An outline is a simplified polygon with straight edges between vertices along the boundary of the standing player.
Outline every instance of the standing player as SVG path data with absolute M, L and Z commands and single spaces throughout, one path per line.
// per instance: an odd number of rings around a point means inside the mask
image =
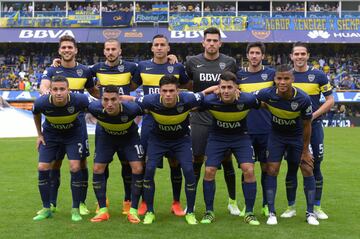
M 109 85 L 104 88 L 101 101 L 92 102 L 89 106 L 89 111 L 97 120 L 95 140 L 95 156 L 94 161 L 93 184 L 94 189 L 99 205 L 99 211 L 96 216 L 91 219 L 92 222 L 99 222 L 108 220 L 110 216 L 106 204 L 106 184 L 105 169 L 112 160 L 116 151 L 120 159 L 128 161 L 132 169 L 131 190 L 131 208 L 128 215 L 128 220 L 133 223 L 137 223 L 141 222 L 137 214 L 138 201 L 142 191 L 143 176 L 142 153 L 143 152 L 138 133 L 138 128 L 134 121 L 135 118 L 142 113 L 141 109 L 135 102 L 119 102 L 119 89 L 115 86 Z
M 314 167 L 313 171 L 316 182 L 316 188 L 314 212 L 318 219 L 327 219 L 328 217 L 326 213 L 321 208 L 321 200 L 323 184 L 323 178 L 320 167 L 324 153 L 324 135 L 322 123 L 322 115 L 329 111 L 334 104 L 334 99 L 332 95 L 332 88 L 325 74 L 321 71 L 313 68 L 308 65 L 307 62 L 309 58 L 309 51 L 307 45 L 304 43 L 298 42 L 293 45 L 292 52 L 290 56 L 294 66 L 294 78 L 295 76 L 294 86 L 300 88 L 310 96 L 313 108 L 313 116 L 311 142 L 311 147 L 314 158 Z M 288 162 L 288 170 L 286 178 L 286 184 L 288 203 L 288 208 L 280 217 L 289 218 L 296 215 L 295 202 L 297 185 L 296 166 Z M 325 98 L 325 102 L 321 105 L 320 100 L 320 96 L 322 93 Z
M 234 59 L 225 55 L 220 53 L 219 50 L 222 45 L 220 31 L 216 28 L 212 27 L 204 30 L 204 38 L 202 44 L 204 48 L 204 52 L 196 56 L 189 58 L 186 64 L 186 71 L 189 77 L 192 81 L 192 92 L 199 92 L 211 86 L 217 85 L 222 72 L 227 71 L 236 73 L 238 68 L 237 67 Z M 204 112 L 193 112 L 190 119 L 191 127 L 192 144 L 193 152 L 194 168 L 197 184 L 200 178 L 201 167 L 205 158 L 205 152 L 209 129 L 212 123 L 212 115 L 206 111 Z M 227 154 L 222 162 L 224 170 L 224 175 L 229 194 L 228 209 L 232 215 L 239 215 L 240 211 L 237 205 L 236 198 L 235 172 L 232 163 L 231 154 Z
M 262 89 L 273 86 L 273 80 L 275 73 L 273 69 L 262 66 L 262 61 L 265 56 L 265 45 L 261 41 L 247 44 L 246 55 L 249 62 L 249 66 L 238 71 L 237 74 L 237 82 L 242 93 L 243 92 L 256 92 Z M 251 138 L 256 160 L 260 162 L 261 170 L 261 182 L 263 199 L 262 208 L 262 214 L 267 217 L 269 214 L 267 203 L 265 188 L 266 166 L 266 154 L 268 135 L 271 129 L 271 115 L 266 109 L 251 109 L 247 117 L 247 124 L 248 132 Z M 240 215 L 245 215 L 245 211 L 243 210 Z
M 310 98 L 304 91 L 292 86 L 294 79 L 291 68 L 286 65 L 282 65 L 277 68 L 274 80 L 276 86 L 260 90 L 257 95 L 258 99 L 264 103 L 272 115 L 272 130 L 269 135 L 268 144 L 268 150 L 266 184 L 266 189 L 269 211 L 269 216 L 267 222 L 268 225 L 277 225 L 277 219 L 275 209 L 275 199 L 277 184 L 277 176 L 279 172 L 281 161 L 286 151 L 287 153 L 287 160 L 292 162 L 299 167 L 299 163 L 303 175 L 304 183 L 304 190 L 307 204 L 306 217 L 308 224 L 313 225 L 319 225 L 313 210 L 314 206 L 315 180 L 313 173 L 313 160 L 309 148 L 311 133 L 312 108 Z
M 208 109 L 214 118 L 212 128 L 209 134 L 206 150 L 207 159 L 205 163 L 205 174 L 203 182 L 204 198 L 206 206 L 206 212 L 200 223 L 212 223 L 215 219 L 213 207 L 215 192 L 215 177 L 217 169 L 221 164 L 224 154 L 228 151 L 232 151 L 240 166 L 244 176 L 244 181 L 242 184 L 246 207 L 245 212 L 245 222 L 251 225 L 260 225 L 253 212 L 253 209 L 256 197 L 256 179 L 254 173 L 254 153 L 250 138 L 247 133 L 246 120 L 246 116 L 251 108 L 259 108 L 260 104 L 253 94 L 241 92 L 239 96 L 237 95 L 239 86 L 236 83 L 236 75 L 230 72 L 225 72 L 220 76 L 219 87 L 220 98 L 215 94 L 211 94 L 205 97 L 203 104 L 203 108 Z
M 101 96 L 105 87 L 109 85 L 113 85 L 119 88 L 119 94 L 123 94 L 130 95 L 130 90 L 134 90 L 134 84 L 132 79 L 135 74 L 137 67 L 136 63 L 125 61 L 120 58 L 122 50 L 120 42 L 116 39 L 107 39 L 104 44 L 104 56 L 106 57 L 106 61 L 94 65 L 90 68 L 93 74 L 97 78 Z M 122 175 L 124 185 L 125 197 L 123 203 L 123 214 L 128 215 L 131 205 L 131 189 L 132 177 L 131 168 L 128 161 L 123 158 L 118 154 L 122 167 L 121 175 Z M 105 173 L 105 179 L 109 178 L 109 171 L 108 166 L 106 166 Z
M 52 216 L 52 212 L 50 208 L 50 176 L 51 162 L 56 159 L 56 156 L 60 148 L 64 149 L 68 157 L 70 165 L 72 198 L 73 198 L 71 217 L 72 221 L 78 221 L 82 220 L 79 210 L 79 206 L 81 198 L 82 184 L 82 172 L 80 169 L 80 160 L 83 156 L 82 131 L 81 123 L 78 114 L 82 111 L 86 109 L 89 103 L 87 97 L 84 95 L 69 93 L 69 82 L 64 76 L 54 76 L 50 84 L 50 94 L 44 95 L 36 100 L 33 108 L 34 120 L 38 134 L 37 145 L 39 153 L 38 174 L 39 183 L 38 184 L 41 197 L 43 203 L 43 207 L 32 220 L 38 221 L 43 220 Z M 43 131 L 41 125 L 41 114 L 45 114 L 45 120 L 43 124 Z
M 187 84 L 189 80 L 185 72 L 184 66 L 178 63 L 174 64 L 169 64 L 168 54 L 170 50 L 168 39 L 163 35 L 154 35 L 151 50 L 153 53 L 153 59 L 139 62 L 138 67 L 138 71 L 133 81 L 138 85 L 142 85 L 144 94 L 145 95 L 155 94 L 159 93 L 159 82 L 162 76 L 169 74 L 176 76 L 178 78 L 181 88 Z M 174 156 L 170 154 L 166 156 L 169 158 L 169 162 L 171 173 L 171 180 L 173 191 L 173 201 L 171 211 L 178 216 L 184 216 L 185 214 L 180 203 L 180 196 L 182 181 L 182 176 L 181 169 L 178 162 L 172 157 Z M 147 151 L 147 145 L 150 131 L 154 123 L 153 115 L 144 115 L 141 130 L 141 143 L 146 154 Z M 142 203 L 139 209 L 139 214 L 142 215 L 146 212 L 146 204 Z M 159 162 L 160 166 L 162 167 L 162 162 Z
M 58 75 L 66 77 L 69 83 L 69 88 L 71 92 L 78 93 L 84 93 L 85 88 L 92 95 L 97 98 L 99 98 L 99 93 L 93 82 L 92 74 L 88 67 L 85 66 L 76 62 L 76 55 L 78 51 L 76 44 L 75 39 L 68 35 L 60 37 L 58 52 L 61 58 L 61 67 L 50 67 L 45 70 L 42 77 L 40 88 L 41 94 L 48 94 L 50 87 L 50 81 L 53 76 L 58 76 Z M 87 131 L 84 113 L 79 113 L 79 119 L 81 124 L 83 135 L 83 151 L 84 149 L 83 157 L 81 161 L 82 181 L 81 187 L 82 187 L 80 210 L 81 215 L 87 215 L 89 212 L 85 204 L 88 184 L 88 172 L 86 158 L 89 154 L 88 140 Z M 60 185 L 60 170 L 63 159 L 65 155 L 65 150 L 60 149 L 56 158 L 56 159 L 51 168 L 50 178 L 51 184 L 51 200 L 53 211 L 56 211 L 56 205 L 58 189 Z

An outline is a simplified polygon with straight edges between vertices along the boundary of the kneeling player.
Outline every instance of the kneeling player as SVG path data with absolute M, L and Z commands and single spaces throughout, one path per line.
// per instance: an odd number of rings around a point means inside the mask
M 246 117 L 251 108 L 259 108 L 260 104 L 254 95 L 249 93 L 240 93 L 238 98 L 238 87 L 235 74 L 228 72 L 224 72 L 220 77 L 219 85 L 220 98 L 217 94 L 212 94 L 205 97 L 203 107 L 209 110 L 213 117 L 213 124 L 209 136 L 206 149 L 207 159 L 205 163 L 205 174 L 203 183 L 204 197 L 206 208 L 206 212 L 200 223 L 211 223 L 216 219 L 213 211 L 213 207 L 215 192 L 215 174 L 222 161 L 225 154 L 230 151 L 234 154 L 242 170 L 244 177 L 244 181 L 242 185 L 246 205 L 245 222 L 251 225 L 258 225 L 260 224 L 253 213 L 253 209 L 256 196 L 256 179 L 254 173 L 254 160 L 253 149 L 249 135 L 247 134 Z
M 129 161 L 132 170 L 131 195 L 131 207 L 128 216 L 128 220 L 132 223 L 139 223 L 140 220 L 137 214 L 138 201 L 142 190 L 143 178 L 142 174 L 143 170 L 142 161 L 142 156 L 143 152 L 138 133 L 138 128 L 134 121 L 135 118 L 142 113 L 141 109 L 135 102 L 120 102 L 119 98 L 118 87 L 109 85 L 105 87 L 101 101 L 92 102 L 89 107 L 89 111 L 97 120 L 95 140 L 95 152 L 93 176 L 93 186 L 99 206 L 99 210 L 96 216 L 91 219 L 92 222 L 99 222 L 108 220 L 110 216 L 106 204 L 106 187 L 105 168 L 112 160 L 115 153 L 120 157 Z
M 73 201 L 72 210 L 72 221 L 80 221 L 82 218 L 79 212 L 79 206 L 81 198 L 81 194 L 82 174 L 80 170 L 80 160 L 82 157 L 83 150 L 81 125 L 78 116 L 79 112 L 85 110 L 89 104 L 86 96 L 84 95 L 69 93 L 69 84 L 67 79 L 62 76 L 56 76 L 52 78 L 50 85 L 50 94 L 42 96 L 35 101 L 33 109 L 34 119 L 38 134 L 37 145 L 39 153 L 39 162 L 38 166 L 39 180 L 39 189 L 43 205 L 43 209 L 39 211 L 37 216 L 32 219 L 38 221 L 51 217 L 52 213 L 50 209 L 50 176 L 51 162 L 56 159 L 56 154 L 61 147 L 64 148 L 69 159 L 71 176 L 71 188 Z M 42 131 L 41 124 L 41 114 L 45 114 L 45 118 Z
M 306 93 L 292 85 L 294 78 L 291 68 L 286 65 L 278 66 L 274 80 L 276 86 L 260 90 L 257 96 L 259 100 L 265 103 L 272 116 L 272 130 L 269 136 L 268 147 L 266 190 L 269 209 L 269 216 L 266 224 L 273 225 L 277 224 L 274 204 L 277 185 L 277 176 L 279 172 L 281 161 L 286 151 L 287 153 L 287 159 L 300 166 L 304 180 L 304 188 L 307 204 L 306 218 L 308 223 L 312 225 L 317 225 L 319 224 L 313 211 L 314 205 L 315 185 L 315 181 L 312 169 L 313 165 L 312 155 L 309 151 L 309 145 L 311 134 L 312 107 L 310 98 Z

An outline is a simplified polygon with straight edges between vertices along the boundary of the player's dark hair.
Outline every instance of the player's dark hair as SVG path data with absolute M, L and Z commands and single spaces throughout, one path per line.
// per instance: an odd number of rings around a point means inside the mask
M 246 53 L 248 54 L 251 48 L 256 47 L 260 48 L 262 54 L 264 55 L 265 53 L 266 48 L 264 44 L 265 43 L 259 42 L 251 42 L 253 43 L 249 43 L 246 48 Z
M 69 83 L 66 77 L 61 75 L 55 75 L 57 76 L 53 76 L 51 79 L 50 83 L 57 82 L 65 82 L 68 87 L 69 85 Z
M 299 42 L 295 42 L 292 47 L 292 54 L 293 52 L 295 47 L 304 47 L 306 49 L 307 53 L 309 53 L 309 49 L 308 44 L 304 43 L 305 42 L 297 41 Z
M 173 75 L 165 75 L 162 77 L 161 78 L 159 83 L 160 87 L 164 85 L 171 84 L 175 84 L 177 88 L 178 86 L 179 88 L 179 82 L 177 78 Z
M 223 72 L 220 76 L 220 80 L 227 81 L 233 81 L 236 85 L 236 80 L 237 78 L 235 74 L 229 71 L 227 71 Z M 219 82 L 220 84 L 220 81 Z
M 114 38 L 111 38 L 107 39 L 104 43 L 104 45 L 109 42 L 116 42 L 119 46 L 119 48 L 121 48 L 121 44 L 119 40 Z
M 152 43 L 155 39 L 159 38 L 163 38 L 167 41 L 165 42 L 169 42 L 167 37 L 165 35 L 161 34 L 159 34 L 155 35 L 152 39 Z
M 275 72 L 288 72 L 293 73 L 293 69 L 290 65 L 284 64 L 276 66 L 275 70 L 277 71 Z
M 204 32 L 204 38 L 205 38 L 207 34 L 215 34 L 219 35 L 219 39 L 221 38 L 221 34 L 219 29 L 215 27 L 209 27 L 211 28 L 207 28 Z
M 105 92 L 108 93 L 114 93 L 119 94 L 119 87 L 118 87 L 114 85 L 108 85 L 104 87 L 104 94 Z
M 60 47 L 62 42 L 68 41 L 73 43 L 75 48 L 77 48 L 77 46 L 75 38 L 71 37 L 73 36 L 67 35 L 63 35 L 65 36 L 60 37 L 59 42 L 59 49 Z

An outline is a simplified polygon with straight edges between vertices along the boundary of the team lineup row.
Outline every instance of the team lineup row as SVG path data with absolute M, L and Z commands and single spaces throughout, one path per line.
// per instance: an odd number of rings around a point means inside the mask
M 197 224 L 193 210 L 196 189 L 205 155 L 207 156 L 203 185 L 206 211 L 201 223 L 210 223 L 214 221 L 213 199 L 215 190 L 214 180 L 217 167 L 222 164 L 229 194 L 228 209 L 232 215 L 245 214 L 245 222 L 254 225 L 260 224 L 252 210 L 256 193 L 256 181 L 253 171 L 253 153 L 262 166 L 261 182 L 263 193 L 263 213 L 268 216 L 267 224 L 277 224 L 274 202 L 277 176 L 283 154 L 287 153 L 288 170 L 286 181 L 289 207 L 282 217 L 296 216 L 295 203 L 299 163 L 304 177 L 305 192 L 307 196 L 307 223 L 318 225 L 317 219 L 326 219 L 327 215 L 321 210 L 322 178 L 320 167 L 323 155 L 323 136 L 321 117 L 333 104 L 330 85 L 322 72 L 310 68 L 307 64 L 309 54 L 306 44 L 296 43 L 290 56 L 294 63 L 294 70 L 282 65 L 276 72 L 260 65 L 266 51 L 263 43 L 249 43 L 247 49 L 249 68 L 238 70 L 233 59 L 220 53 L 221 39 L 217 28 L 209 28 L 204 33 L 204 53 L 190 58 L 184 67 L 179 63 L 169 64 L 168 53 L 170 49 L 167 39 L 160 35 L 154 36 L 152 48 L 155 58 L 135 64 L 120 60 L 121 50 L 118 40 L 109 39 L 103 47 L 107 61 L 88 68 L 76 63 L 75 58 L 77 51 L 75 40 L 67 36 L 60 39 L 59 51 L 61 66 L 48 68 L 44 73 L 41 88 L 42 93 L 50 93 L 38 109 L 34 108 L 39 136 L 39 188 L 44 207 L 33 220 L 41 220 L 51 216 L 56 207 L 56 198 L 60 180 L 59 168 L 66 151 L 70 160 L 71 184 L 73 195 L 72 220 L 82 220 L 80 215 L 89 213 L 85 204 L 88 176 L 86 164 L 86 131 L 77 126 L 77 117 L 83 122 L 83 116 L 77 113 L 81 107 L 65 107 L 76 95 L 70 94 L 70 98 L 62 97 L 67 90 L 82 93 L 85 88 L 94 96 L 103 100 L 96 102 L 98 109 L 98 122 L 96 132 L 93 183 L 100 209 L 92 221 L 108 221 L 109 215 L 106 205 L 106 183 L 108 176 L 108 164 L 116 151 L 122 160 L 125 191 L 124 210 L 130 222 L 140 223 L 139 214 L 145 213 L 144 224 L 151 224 L 155 219 L 153 205 L 155 169 L 165 154 L 169 159 L 174 202 L 171 210 L 177 215 L 184 215 L 179 202 L 182 176 L 181 168 L 185 178 L 185 190 L 187 198 L 186 221 L 190 224 Z M 246 206 L 242 212 L 238 209 L 235 196 L 235 176 L 230 151 L 237 159 L 243 172 L 243 189 Z M 141 137 L 125 137 L 135 127 L 129 115 L 122 115 L 128 104 L 136 105 L 141 112 L 147 111 L 142 124 Z M 130 89 L 142 84 L 145 96 L 136 100 L 137 104 L 123 101 L 135 99 L 128 96 Z M 43 109 L 56 105 L 56 91 L 67 103 L 56 110 Z M 65 132 L 76 132 L 83 135 L 81 144 L 76 138 L 68 139 Z M 187 127 L 190 110 L 199 104 L 200 108 L 190 116 L 191 137 Z M 183 88 L 191 89 L 195 94 L 178 92 L 178 84 Z M 39 118 L 41 112 L 46 118 L 42 132 Z M 142 157 L 142 152 L 148 156 L 143 175 Z M 53 82 L 59 76 L 65 76 L 68 82 Z M 137 206 L 143 190 L 143 201 L 138 213 Z M 320 94 L 325 96 L 326 102 L 320 106 Z M 116 103 L 113 96 L 120 93 L 124 93 Z M 98 86 L 91 80 L 94 75 L 98 80 Z M 202 95 L 212 92 L 216 87 L 218 94 Z M 65 84 L 55 90 L 51 89 L 57 84 Z M 260 107 L 260 103 L 268 109 L 252 109 Z M 247 93 L 260 91 L 256 96 Z M 308 153 L 310 140 L 312 155 Z M 268 139 L 272 146 L 267 148 Z M 63 136 L 53 136 L 59 133 Z

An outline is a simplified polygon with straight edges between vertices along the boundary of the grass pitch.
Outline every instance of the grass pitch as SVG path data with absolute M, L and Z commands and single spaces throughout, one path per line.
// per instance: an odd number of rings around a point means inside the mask
M 168 165 L 164 163 L 165 169 L 157 170 L 156 177 L 156 190 L 155 199 L 156 221 L 153 225 L 132 225 L 127 222 L 125 216 L 121 215 L 121 204 L 124 196 L 119 162 L 116 158 L 111 165 L 108 186 L 108 196 L 110 200 L 110 210 L 111 218 L 109 222 L 95 224 L 88 221 L 94 214 L 83 217 L 83 221 L 76 223 L 71 222 L 70 218 L 71 200 L 68 165 L 66 159 L 63 164 L 58 202 L 59 212 L 55 213 L 52 219 L 33 223 L 32 218 L 41 206 L 40 198 L 37 187 L 37 153 L 35 149 L 35 138 L 0 139 L 0 160 L 1 164 L 0 177 L 0 238 L 138 238 L 271 238 L 306 238 L 327 239 L 360 238 L 360 219 L 359 200 L 360 196 L 359 177 L 360 162 L 359 157 L 360 128 L 326 128 L 325 133 L 325 157 L 322 169 L 324 177 L 323 209 L 328 213 L 329 219 L 325 221 L 320 221 L 320 226 L 310 226 L 305 221 L 305 200 L 302 188 L 302 179 L 299 172 L 299 185 L 297 195 L 297 217 L 290 219 L 279 219 L 279 224 L 275 226 L 266 226 L 266 218 L 260 215 L 262 196 L 259 181 L 255 211 L 261 223 L 258 227 L 248 225 L 244 223 L 242 218 L 229 215 L 226 208 L 227 202 L 227 192 L 222 171 L 218 171 L 215 204 L 216 222 L 210 225 L 188 226 L 183 219 L 170 214 L 170 208 L 172 197 Z M 279 216 L 286 207 L 285 185 L 284 176 L 286 163 L 283 164 L 278 180 L 278 189 L 276 206 Z M 196 218 L 201 219 L 204 209 L 202 184 L 200 180 L 196 203 Z M 94 212 L 96 199 L 90 182 L 88 192 L 87 205 Z M 237 168 L 237 197 L 241 208 L 244 204 L 240 183 L 240 172 Z M 182 204 L 185 205 L 185 194 L 182 190 Z M 94 148 L 93 136 L 90 138 L 92 152 Z M 256 165 L 256 175 L 260 176 L 259 165 Z M 90 170 L 92 166 L 92 155 L 88 160 Z

